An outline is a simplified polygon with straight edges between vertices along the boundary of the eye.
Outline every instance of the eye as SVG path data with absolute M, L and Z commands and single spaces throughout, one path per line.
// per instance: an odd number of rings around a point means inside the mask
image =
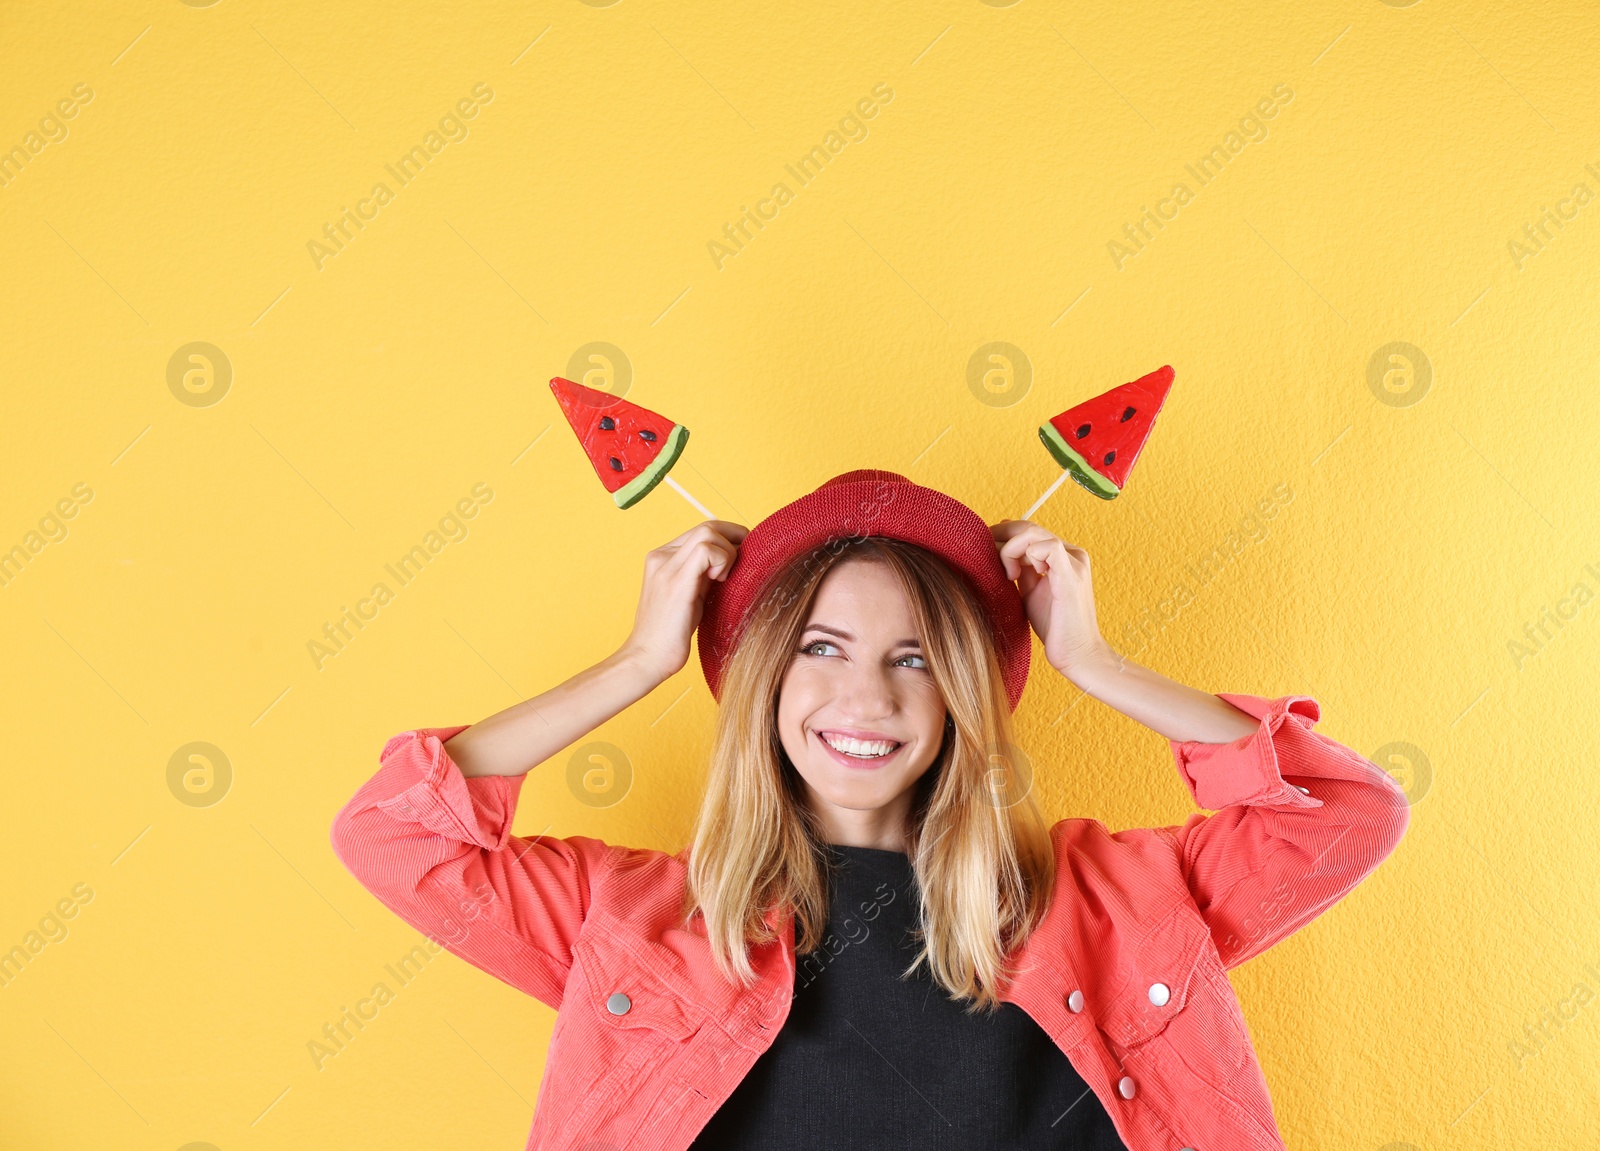
M 908 659 L 920 661 L 919 669 L 927 669 L 927 662 L 921 655 L 909 654 L 899 658 L 903 660 Z M 897 660 L 897 664 L 901 661 Z
M 811 649 L 818 647 L 833 647 L 836 646 L 826 641 L 817 640 L 805 645 L 799 650 L 800 654 L 813 654 Z

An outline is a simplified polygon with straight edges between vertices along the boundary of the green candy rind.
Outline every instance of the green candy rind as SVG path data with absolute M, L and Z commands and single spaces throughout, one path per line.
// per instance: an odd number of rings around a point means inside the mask
M 688 429 L 681 424 L 674 424 L 661 451 L 648 467 L 627 484 L 612 493 L 616 505 L 621 509 L 627 509 L 636 503 L 657 486 L 680 456 L 689 434 Z
M 1047 423 L 1039 427 L 1040 438 L 1054 459 L 1071 474 L 1072 478 L 1091 493 L 1103 499 L 1115 499 L 1120 490 L 1107 479 L 1094 470 L 1082 456 L 1068 444 L 1052 424 Z

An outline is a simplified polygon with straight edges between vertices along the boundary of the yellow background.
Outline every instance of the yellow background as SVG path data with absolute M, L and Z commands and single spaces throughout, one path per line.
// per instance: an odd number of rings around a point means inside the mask
M 1325 734 L 1385 763 L 1412 793 L 1412 829 L 1389 861 L 1316 923 L 1233 973 L 1289 1144 L 1299 1149 L 1593 1146 L 1600 1134 L 1595 711 L 1600 555 L 1593 471 L 1600 204 L 1586 203 L 1520 266 L 1508 245 L 1581 183 L 1599 192 L 1594 7 L 1566 1 L 1532 13 L 1440 2 L 1259 6 L 1248 14 L 1166 5 L 814 5 L 694 11 L 657 3 L 183 5 L 11 3 L 0 14 L 0 148 L 21 144 L 80 82 L 94 94 L 0 189 L 4 407 L 0 548 L 21 546 L 78 483 L 93 494 L 0 591 L 8 749 L 0 948 L 16 946 L 81 882 L 93 896 L 1 992 L 3 1143 L 20 1148 L 520 1147 L 526 1137 L 554 1013 L 447 954 L 438 956 L 320 1071 L 306 1045 L 421 939 L 358 886 L 330 852 L 328 826 L 396 732 L 473 721 L 547 688 L 613 651 L 631 627 L 643 554 L 701 518 L 667 486 L 618 512 L 580 453 L 545 385 L 594 340 L 625 355 L 632 399 L 692 429 L 676 478 L 717 515 L 750 524 L 844 469 L 886 467 L 959 496 L 990 520 L 1018 517 L 1058 474 L 1035 428 L 1076 402 L 1170 362 L 1177 382 L 1124 495 L 1104 502 L 1067 483 L 1035 518 L 1093 555 L 1102 632 L 1126 655 L 1203 690 L 1313 695 Z M 568 789 L 566 752 L 528 777 L 516 829 L 675 849 L 689 834 L 715 709 L 694 658 L 676 678 L 594 735 L 624 750 L 635 777 L 622 802 L 597 809 Z M 1124 826 L 1179 823 L 1191 810 L 1164 739 L 1081 694 L 1038 661 L 1018 717 L 1046 811 Z M 480 482 L 494 493 L 457 540 L 320 669 L 307 645 Z M 480 82 L 493 91 L 467 128 L 320 270 L 306 246 Z M 219 803 L 190 807 L 168 785 L 168 760 L 193 740 L 219 747 L 233 776 Z M 169 360 L 194 340 L 220 348 L 233 373 L 221 402 L 191 406 L 168 387 Z M 881 82 L 894 96 L 808 186 L 784 173 Z M 1280 85 L 1294 94 L 1207 187 L 1185 172 Z M 1025 355 L 1032 386 L 978 398 L 967 377 L 974 351 L 997 340 Z M 782 179 L 794 198 L 720 270 L 707 245 Z M 1194 198 L 1120 269 L 1107 245 L 1179 181 Z M 1216 548 L 1231 556 L 1167 624 L 1130 634 Z M 1510 648 L 1545 611 L 1568 614 L 1520 661 Z M 1373 354 L 1399 340 L 1421 351 L 1381 377 Z M 1252 515 L 1279 483 L 1293 494 L 1268 521 Z M 1544 1012 L 1549 1037 L 1514 1053 Z

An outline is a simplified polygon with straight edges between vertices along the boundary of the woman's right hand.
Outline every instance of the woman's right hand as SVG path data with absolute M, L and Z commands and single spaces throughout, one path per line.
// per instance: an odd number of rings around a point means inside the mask
M 661 682 L 672 676 L 687 663 L 691 638 L 700 621 L 710 580 L 724 581 L 737 556 L 738 547 L 750 529 L 730 521 L 708 520 L 646 554 L 642 589 L 633 629 L 623 647 L 623 653 Z

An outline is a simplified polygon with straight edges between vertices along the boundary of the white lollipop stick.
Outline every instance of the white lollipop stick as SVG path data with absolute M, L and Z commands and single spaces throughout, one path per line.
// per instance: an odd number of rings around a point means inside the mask
M 1064 468 L 1061 473 L 1048 489 L 1039 497 L 1021 518 L 1028 521 L 1033 515 L 1050 497 L 1068 477 L 1069 472 Z
M 689 493 L 674 479 L 669 474 L 663 477 L 664 482 L 677 492 L 708 519 L 717 519 L 714 515 Z

